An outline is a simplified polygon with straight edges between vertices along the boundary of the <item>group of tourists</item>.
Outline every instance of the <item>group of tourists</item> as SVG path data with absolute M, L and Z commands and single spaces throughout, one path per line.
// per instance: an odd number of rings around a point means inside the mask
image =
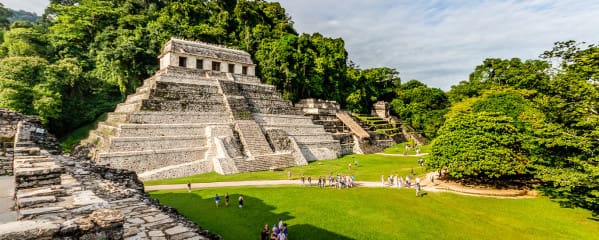
M 243 196 L 241 193 L 238 198 L 238 203 L 239 208 L 243 208 L 244 201 Z M 219 195 L 217 194 L 216 194 L 214 199 L 215 201 L 216 208 L 219 208 L 220 206 L 220 201 L 221 199 Z M 225 195 L 225 206 L 229 208 L 230 196 L 227 191 L 227 193 Z
M 269 231 L 269 225 L 265 224 L 264 228 L 262 230 L 260 239 L 263 240 L 287 240 L 288 238 L 288 229 L 287 224 L 282 222 L 281 218 L 279 218 L 277 223 L 273 224 L 271 231 Z
M 420 178 L 416 177 L 417 178 L 413 179 L 413 175 L 409 175 L 404 178 L 400 176 L 394 175 L 389 175 L 386 180 L 384 175 L 381 176 L 381 181 L 382 187 L 383 187 L 387 186 L 400 188 L 404 187 L 411 188 L 413 185 L 416 190 L 416 196 L 419 196 L 421 191 Z
M 326 177 L 320 176 L 317 183 L 318 187 L 324 188 L 328 186 L 330 187 L 334 187 L 338 189 L 349 188 L 354 187 L 355 176 L 346 175 L 340 174 L 336 174 L 338 175 L 334 176 L 330 174 L 327 179 Z M 303 186 L 312 186 L 312 179 L 309 175 L 306 180 L 306 178 L 303 174 L 301 177 L 301 182 Z

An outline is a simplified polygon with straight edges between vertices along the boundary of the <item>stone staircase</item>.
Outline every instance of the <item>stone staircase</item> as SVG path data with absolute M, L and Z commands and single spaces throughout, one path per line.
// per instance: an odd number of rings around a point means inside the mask
M 284 131 L 296 141 L 307 161 L 322 159 L 333 159 L 338 157 L 341 147 L 338 140 L 333 139 L 332 134 L 325 131 L 324 126 L 313 124 L 311 117 L 299 115 L 258 114 L 254 114 L 255 120 L 267 130 L 276 129 L 280 129 Z
M 268 142 L 262 131 L 261 127 L 254 121 L 237 121 L 236 125 L 241 139 L 246 151 L 255 156 L 271 154 L 274 153 Z

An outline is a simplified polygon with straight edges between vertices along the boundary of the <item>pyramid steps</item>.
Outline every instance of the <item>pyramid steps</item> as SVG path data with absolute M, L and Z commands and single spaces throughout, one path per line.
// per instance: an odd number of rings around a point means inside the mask
M 259 118 L 257 118 L 259 123 L 269 123 L 276 122 L 288 125 L 314 125 L 311 118 L 306 116 L 298 115 L 285 115 L 265 114 L 259 114 Z
M 259 125 L 253 121 L 238 121 L 237 126 L 239 133 L 245 148 L 250 151 L 252 155 L 264 155 L 273 153 L 272 149 L 270 146 Z
M 138 176 L 140 180 L 145 181 L 151 180 L 162 179 L 174 178 L 182 176 L 188 176 L 204 172 L 208 172 L 213 171 L 213 165 L 211 161 L 207 160 L 198 160 L 196 161 L 188 162 L 180 164 L 168 166 L 160 168 L 139 173 Z
M 121 112 L 133 112 L 141 110 L 142 102 L 140 99 L 139 101 L 127 102 L 117 104 L 116 108 L 115 108 L 114 112 L 120 113 Z
M 251 159 L 245 159 L 239 158 L 235 159 L 235 163 L 238 169 L 238 171 L 242 172 L 261 171 L 270 170 L 288 167 L 295 166 L 295 161 L 293 157 L 290 153 L 274 153 L 276 154 L 258 155 Z
M 216 100 L 203 102 L 193 101 L 170 100 L 150 99 L 142 100 L 141 106 L 141 110 L 147 111 L 178 112 L 212 112 L 227 111 L 222 100 Z M 131 108 L 131 112 L 138 110 Z
M 230 125 L 229 123 L 217 122 L 208 122 L 204 123 L 176 124 L 120 124 L 119 136 L 124 137 L 145 136 L 149 137 L 156 136 L 169 136 L 190 135 L 201 136 L 205 135 L 206 127 L 211 126 L 213 127 L 218 126 L 226 127 Z
M 323 126 L 319 125 L 299 125 L 279 124 L 263 124 L 265 125 L 261 125 L 266 129 L 281 129 L 285 131 L 291 136 L 293 135 L 310 134 L 314 135 L 323 133 L 325 131 L 324 130 Z
M 125 123 L 148 124 L 164 124 L 175 123 L 179 124 L 194 123 L 231 122 L 228 113 L 224 112 L 132 112 L 130 113 L 109 113 L 106 122 L 117 123 Z
M 190 148 L 183 148 L 159 150 L 129 151 L 125 152 L 112 152 L 108 153 L 104 152 L 100 152 L 96 158 L 96 162 L 99 164 L 108 164 L 113 168 L 129 169 L 138 172 L 144 172 L 157 169 L 203 159 L 207 150 L 207 147 L 192 147 Z M 137 163 L 144 162 L 143 165 Z
M 156 150 L 180 148 L 202 146 L 206 145 L 207 141 L 206 136 L 183 135 L 185 136 L 162 136 L 158 137 L 154 136 L 150 137 L 110 137 L 110 146 L 107 150 L 107 152 L 120 152 L 133 151 Z

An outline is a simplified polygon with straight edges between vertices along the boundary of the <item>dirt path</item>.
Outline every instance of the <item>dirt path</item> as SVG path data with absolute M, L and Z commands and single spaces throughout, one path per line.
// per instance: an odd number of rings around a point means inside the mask
M 532 198 L 536 196 L 535 191 L 518 190 L 486 189 L 472 188 L 449 182 L 444 182 L 437 180 L 433 183 L 431 181 L 431 176 L 433 176 L 437 173 L 428 173 L 426 178 L 421 181 L 423 191 L 428 192 L 448 192 L 462 195 L 499 198 Z M 295 185 L 301 185 L 300 180 L 255 180 L 253 181 L 217 182 L 207 183 L 192 183 L 191 185 L 192 189 L 205 188 L 232 187 L 239 186 L 260 186 Z M 161 185 L 145 186 L 145 191 L 187 189 L 187 184 L 173 184 L 171 185 Z M 383 187 L 381 182 L 363 181 L 356 181 L 355 183 L 357 187 L 362 187 L 379 188 Z M 386 185 L 383 188 L 397 188 L 399 187 Z M 316 181 L 311 185 L 316 186 Z M 415 187 L 413 184 L 412 189 Z
M 377 155 L 390 156 L 399 156 L 412 157 L 416 157 L 428 155 L 429 153 L 412 154 L 406 154 L 408 155 L 401 154 L 397 154 L 381 153 L 376 153 Z

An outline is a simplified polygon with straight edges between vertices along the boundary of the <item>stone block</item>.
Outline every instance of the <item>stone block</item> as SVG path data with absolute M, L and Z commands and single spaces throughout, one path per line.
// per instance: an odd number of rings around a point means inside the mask
M 25 221 L 18 221 L 0 224 L 0 239 L 7 240 L 20 240 L 47 239 L 51 239 L 54 234 L 59 230 L 61 224 L 54 223 L 47 221 L 36 221 L 29 220 Z
M 17 200 L 17 205 L 19 208 L 23 208 L 46 203 L 52 203 L 57 201 L 56 197 L 54 196 L 41 196 L 37 197 L 33 197 L 19 198 Z

